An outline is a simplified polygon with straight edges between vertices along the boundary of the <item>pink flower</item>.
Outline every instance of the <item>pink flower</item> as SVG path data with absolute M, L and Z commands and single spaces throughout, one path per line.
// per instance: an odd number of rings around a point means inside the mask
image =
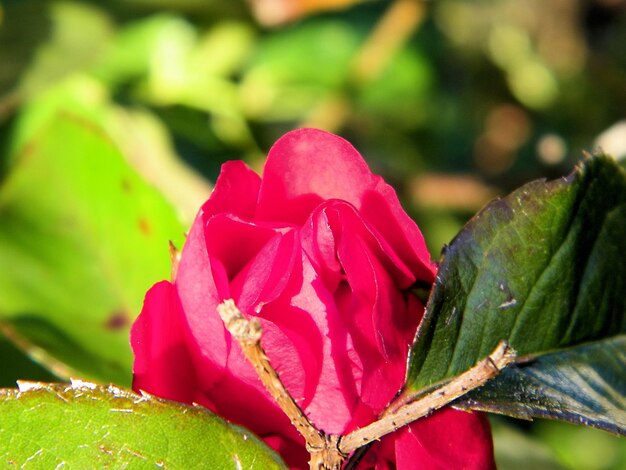
M 408 351 L 424 308 L 411 289 L 416 283 L 431 285 L 436 272 L 418 227 L 403 210 L 393 189 L 371 171 L 357 151 L 345 140 L 320 130 L 302 129 L 285 134 L 270 150 L 262 179 L 239 160 L 224 164 L 211 198 L 202 207 L 188 235 L 174 283 L 159 282 L 147 294 L 143 309 L 132 330 L 131 341 L 135 356 L 133 387 L 168 399 L 201 404 L 233 422 L 246 426 L 279 452 L 292 468 L 307 468 L 308 455 L 302 438 L 270 397 L 217 314 L 216 306 L 231 297 L 246 315 L 259 317 L 263 330 L 262 345 L 291 395 L 319 429 L 339 435 L 374 421 L 403 385 Z M 484 416 L 447 409 L 403 429 L 374 445 L 361 464 L 363 468 L 485 469 L 493 467 L 491 434 Z

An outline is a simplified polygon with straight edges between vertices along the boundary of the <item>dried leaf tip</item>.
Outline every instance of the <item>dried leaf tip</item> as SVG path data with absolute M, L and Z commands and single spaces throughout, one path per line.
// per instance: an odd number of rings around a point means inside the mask
M 181 258 L 181 251 L 177 249 L 173 242 L 170 240 L 168 243 L 171 262 L 171 282 L 175 282 L 176 280 L 178 268 Z

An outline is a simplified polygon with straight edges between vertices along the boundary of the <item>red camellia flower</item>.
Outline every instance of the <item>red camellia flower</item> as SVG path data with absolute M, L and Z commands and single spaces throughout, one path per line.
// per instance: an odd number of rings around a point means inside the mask
M 263 331 L 261 343 L 285 386 L 316 427 L 328 433 L 344 434 L 376 420 L 404 383 L 408 351 L 424 308 L 411 289 L 417 284 L 432 284 L 436 272 L 419 229 L 403 210 L 393 189 L 371 171 L 357 151 L 345 140 L 320 130 L 302 129 L 285 134 L 270 150 L 262 178 L 239 161 L 225 163 L 210 199 L 202 207 L 187 238 L 174 282 L 159 282 L 147 294 L 143 309 L 132 330 L 131 341 L 134 352 L 134 388 L 176 401 L 201 404 L 225 418 L 249 428 L 277 450 L 292 468 L 307 468 L 308 455 L 302 438 L 266 391 L 235 340 L 231 338 L 215 308 L 230 297 L 245 315 L 259 318 Z M 494 468 L 489 425 L 481 414 L 445 409 L 382 439 L 370 449 L 361 463 L 361 468 L 478 469 Z

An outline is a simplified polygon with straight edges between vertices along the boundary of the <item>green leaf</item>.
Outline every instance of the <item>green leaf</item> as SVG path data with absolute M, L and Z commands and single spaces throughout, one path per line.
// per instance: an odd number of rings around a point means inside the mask
M 33 0 L 28 2 L 0 2 L 0 61 L 3 65 L 0 71 L 0 103 L 7 107 L 7 100 L 16 99 L 9 97 L 9 92 L 15 92 L 21 75 L 36 55 L 40 45 L 49 39 L 51 24 L 48 9 L 44 1 Z
M 336 20 L 322 21 L 312 20 L 281 30 L 274 34 L 264 37 L 258 46 L 243 79 L 241 99 L 248 115 L 263 121 L 301 119 L 309 114 L 314 107 L 331 92 L 339 90 L 347 77 L 350 61 L 357 49 L 362 36 L 351 23 Z M 334 44 L 331 49 L 327 44 Z
M 132 357 L 128 341 L 129 326 L 140 310 L 144 293 L 152 283 L 169 276 L 170 262 L 167 250 L 168 239 L 181 246 L 184 231 L 173 209 L 156 190 L 141 179 L 97 125 L 90 121 L 65 114 L 58 114 L 31 137 L 13 161 L 8 175 L 0 184 L 0 286 L 0 320 L 16 344 L 25 345 L 30 354 L 62 376 L 80 375 L 106 382 L 130 384 Z
M 623 261 L 626 243 L 626 176 L 616 163 L 608 157 L 600 155 L 588 159 L 568 177 L 551 182 L 535 181 L 490 204 L 469 222 L 447 249 L 410 357 L 407 387 L 415 392 L 460 374 L 489 354 L 500 340 L 507 340 L 520 356 L 529 355 L 533 357 L 599 340 L 601 347 L 609 347 L 611 339 L 626 332 L 626 297 L 622 294 L 626 281 L 626 265 Z M 598 392 L 603 398 L 626 393 L 623 378 L 626 364 L 606 362 L 617 360 L 602 354 L 585 355 L 577 350 L 570 352 L 589 361 L 578 372 L 583 374 L 611 370 L 618 375 L 616 381 L 602 383 Z M 580 418 L 592 422 L 600 420 L 596 415 Z M 540 361 L 523 369 L 530 374 Z M 549 375 L 556 377 L 557 369 L 548 367 Z M 626 424 L 621 417 L 617 427 L 624 429 Z M 577 410 L 563 409 L 560 417 Z M 509 396 L 510 402 L 517 403 L 517 397 Z M 597 409 L 597 402 L 590 409 Z
M 105 12 L 96 6 L 77 2 L 55 2 L 51 4 L 44 2 L 39 8 L 48 11 L 52 25 L 52 36 L 38 48 L 31 64 L 22 76 L 19 86 L 19 91 L 23 96 L 30 97 L 47 88 L 52 84 L 75 72 L 86 69 L 94 65 L 105 52 L 113 34 L 113 26 L 111 20 Z M 28 24 L 28 20 L 24 18 L 23 23 Z
M 0 388 L 9 387 L 14 387 L 17 380 L 22 379 L 41 381 L 53 381 L 58 380 L 52 374 L 28 357 L 22 351 L 0 334 L 0 357 L 2 357 L 2 365 L 0 368 Z
M 552 454 L 547 446 L 528 432 L 525 432 L 513 424 L 492 416 L 490 421 L 493 437 L 494 451 L 497 468 L 509 470 L 526 470 L 530 468 L 534 470 L 566 470 L 558 462 Z M 549 424 L 565 424 L 552 422 Z M 592 455 L 597 458 L 594 452 Z
M 226 422 L 198 405 L 192 407 L 125 390 L 112 386 L 106 387 L 75 380 L 71 385 L 61 384 L 21 383 L 19 389 L 0 389 L 0 461 L 18 467 L 28 465 L 37 468 L 59 468 L 66 465 L 70 468 L 157 468 L 180 469 L 206 468 L 261 469 L 286 468 L 278 456 L 250 432 Z
M 622 436 L 613 435 L 594 428 L 573 425 L 570 423 L 544 420 L 533 424 L 532 429 L 533 436 L 549 448 L 551 453 L 561 465 L 563 469 L 572 470 L 617 470 L 626 468 L 626 448 Z
M 535 417 L 555 419 L 596 427 L 610 432 L 626 434 L 626 361 L 626 336 L 622 335 L 610 340 L 604 340 L 544 355 L 528 363 L 504 369 L 496 379 L 473 391 L 454 404 L 456 408 L 475 409 L 528 419 Z

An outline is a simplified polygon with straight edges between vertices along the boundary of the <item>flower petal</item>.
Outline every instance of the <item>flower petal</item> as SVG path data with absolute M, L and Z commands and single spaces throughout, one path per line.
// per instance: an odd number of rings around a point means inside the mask
M 271 333 L 269 329 L 263 341 L 267 351 L 271 351 L 270 359 L 277 364 L 277 370 L 287 388 L 299 402 L 310 419 L 320 428 L 329 433 L 341 433 L 351 418 L 352 411 L 358 399 L 354 384 L 354 371 L 346 367 L 347 359 L 341 351 L 345 347 L 340 337 L 334 337 L 329 324 L 337 319 L 337 315 L 332 296 L 324 287 L 306 255 L 302 252 L 300 279 L 295 279 L 294 292 L 286 300 L 282 314 L 283 319 L 272 317 L 277 323 L 278 329 L 285 327 L 282 337 Z M 281 351 L 286 346 L 279 343 L 287 338 L 291 340 L 300 339 L 304 344 L 293 343 L 292 347 L 302 364 L 303 369 L 298 370 L 289 367 L 290 359 L 280 358 L 281 354 L 273 354 L 274 350 Z M 294 328 L 298 321 L 302 329 L 298 332 Z M 316 356 L 312 362 L 312 353 Z
M 242 220 L 230 214 L 221 213 L 206 219 L 204 237 L 206 245 L 206 252 L 211 262 L 219 261 L 220 268 L 225 269 L 223 273 L 213 273 L 217 280 L 222 274 L 226 274 L 226 282 L 231 283 L 247 265 L 277 233 L 274 228 L 253 223 Z M 232 297 L 232 292 L 225 286 L 215 283 L 222 299 Z
M 231 339 L 225 330 L 223 323 L 217 312 L 217 305 L 225 298 L 221 297 L 228 293 L 218 292 L 218 284 L 220 292 L 227 288 L 227 284 L 218 276 L 214 277 L 212 268 L 207 251 L 204 229 L 204 219 L 202 210 L 194 222 L 185 242 L 177 272 L 175 284 L 184 314 L 192 334 L 203 356 L 215 363 L 222 366 L 226 364 L 230 349 Z
M 228 161 L 222 165 L 221 170 L 212 193 L 208 201 L 203 205 L 202 210 L 206 219 L 217 213 L 227 213 L 235 215 L 243 219 L 250 220 L 254 217 L 261 181 L 260 177 L 242 161 Z
M 349 225 L 343 226 L 337 221 L 338 256 L 346 275 L 346 280 L 350 290 L 349 300 L 336 301 L 341 307 L 339 313 L 350 334 L 363 365 L 363 375 L 360 394 L 362 405 L 369 407 L 374 415 L 378 415 L 399 390 L 404 382 L 407 356 L 409 347 L 422 314 L 422 309 L 408 310 L 406 294 L 397 289 L 392 280 L 375 255 L 359 234 L 358 226 Z
M 278 140 L 270 150 L 263 174 L 256 217 L 260 220 L 272 220 L 302 225 L 315 207 L 325 200 L 339 199 L 352 204 L 362 215 L 365 220 L 380 233 L 380 240 L 387 240 L 387 248 L 393 246 L 397 258 L 402 260 L 421 281 L 432 283 L 437 267 L 432 263 L 422 235 L 414 221 L 403 210 L 394 189 L 383 181 L 381 177 L 373 174 L 357 150 L 349 143 L 336 135 L 316 129 L 300 129 L 288 133 Z
M 263 175 L 263 180 L 260 191 L 257 218 L 264 220 L 284 221 L 299 225 L 303 224 L 312 211 L 321 201 L 329 199 L 340 199 L 359 207 L 363 192 L 375 185 L 375 178 L 361 156 L 352 145 L 338 136 L 316 129 L 299 129 L 286 134 L 277 141 L 269 152 Z
M 303 441 L 282 411 L 265 390 L 256 373 L 243 354 L 240 347 L 226 330 L 216 310 L 219 303 L 231 294 L 229 274 L 236 277 L 245 267 L 240 259 L 229 259 L 244 249 L 249 251 L 248 256 L 254 259 L 255 251 L 264 249 L 264 240 L 269 240 L 277 234 L 273 229 L 255 226 L 226 214 L 215 215 L 205 224 L 202 210 L 193 225 L 186 241 L 178 270 L 176 285 L 185 319 L 189 325 L 188 343 L 196 347 L 189 353 L 194 364 L 192 372 L 198 370 L 197 383 L 188 388 L 195 391 L 192 401 L 183 396 L 177 400 L 189 402 L 193 401 L 205 406 L 229 420 L 247 427 L 261 437 L 271 436 L 271 444 L 284 451 L 283 456 L 289 465 L 305 468 L 306 454 Z M 166 337 L 169 333 L 165 327 L 160 333 Z M 221 266 L 222 274 L 217 272 L 216 266 Z
M 264 305 L 273 301 L 282 294 L 290 282 L 296 268 L 300 269 L 301 248 L 296 237 L 296 230 L 290 230 L 285 233 L 274 231 L 272 235 L 264 245 L 248 262 L 231 281 L 230 286 L 232 297 L 240 309 L 250 315 L 258 314 Z
M 387 251 L 395 253 L 420 281 L 431 284 L 434 280 L 437 268 L 432 262 L 422 234 L 416 224 L 403 209 L 396 194 L 395 190 L 380 178 L 377 181 L 374 189 L 363 194 L 362 201 L 359 211 L 364 220 L 377 231 L 377 239 L 385 241 Z M 406 288 L 410 286 L 400 286 Z
M 378 469 L 395 468 L 399 470 L 458 470 L 495 470 L 492 441 L 489 423 L 485 415 L 481 413 L 459 411 L 451 408 L 445 408 L 436 412 L 430 417 L 421 419 L 385 437 L 371 448 L 359 465 L 359 470 L 374 468 Z
M 147 392 L 167 399 L 190 403 L 196 398 L 197 384 L 195 370 L 187 345 L 188 339 L 186 324 L 176 291 L 170 282 L 164 280 L 154 285 L 147 293 L 141 313 L 133 325 L 131 331 L 131 344 L 134 354 L 133 377 L 133 388 L 137 391 L 143 390 Z

